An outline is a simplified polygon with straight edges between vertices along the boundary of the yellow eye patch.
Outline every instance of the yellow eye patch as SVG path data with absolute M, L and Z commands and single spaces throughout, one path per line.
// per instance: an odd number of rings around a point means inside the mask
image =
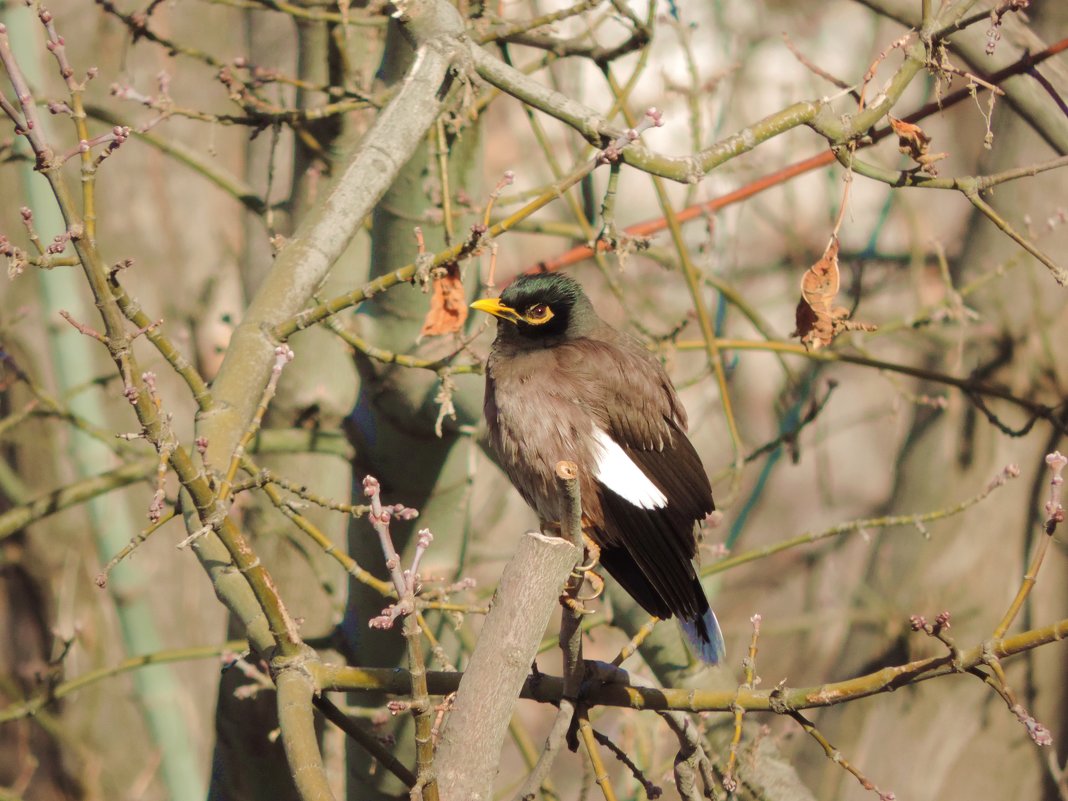
M 525 322 L 532 325 L 541 325 L 546 323 L 553 318 L 554 314 L 551 308 L 545 304 L 536 304 L 526 309 L 522 317 Z

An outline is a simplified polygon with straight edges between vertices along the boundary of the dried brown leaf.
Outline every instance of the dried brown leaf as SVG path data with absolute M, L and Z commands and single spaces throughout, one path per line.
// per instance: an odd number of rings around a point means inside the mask
M 849 321 L 849 309 L 833 305 L 840 290 L 840 274 L 838 262 L 839 243 L 837 237 L 832 237 L 824 253 L 819 260 L 806 271 L 801 280 L 801 297 L 795 313 L 796 328 L 792 336 L 798 336 L 807 350 L 816 350 L 830 345 L 839 333 L 849 330 L 874 331 L 876 326 Z
M 918 164 L 920 169 L 932 176 L 937 174 L 935 163 L 947 157 L 948 153 L 930 153 L 929 148 L 932 139 L 917 125 L 887 115 L 892 129 L 898 137 L 899 151 L 911 158 Z
M 926 152 L 931 140 L 929 136 L 917 125 L 896 118 L 892 116 L 888 116 L 891 127 L 894 132 L 899 138 L 899 145 L 906 154 L 914 156 Z
M 797 336 L 801 337 L 804 343 L 806 337 L 813 331 L 819 319 L 817 314 L 803 297 L 798 302 L 795 313 L 795 330 L 792 336 Z
M 467 317 L 468 307 L 463 285 L 459 275 L 459 265 L 453 264 L 447 267 L 445 273 L 434 278 L 429 310 L 425 318 L 420 334 L 422 336 L 436 336 L 460 331 Z

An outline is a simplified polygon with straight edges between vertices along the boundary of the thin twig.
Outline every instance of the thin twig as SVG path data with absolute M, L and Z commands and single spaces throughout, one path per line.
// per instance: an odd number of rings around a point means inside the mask
M 862 355 L 827 349 L 808 351 L 800 344 L 780 341 L 724 339 L 717 339 L 719 347 L 724 350 L 742 350 L 769 351 L 805 357 L 813 361 L 839 362 L 894 372 L 954 387 L 969 395 L 993 397 L 1006 401 L 1030 414 L 1034 419 L 1042 419 L 1068 436 L 1068 430 L 1055 414 L 1057 407 L 1048 406 L 1028 397 L 1020 396 L 1003 387 L 981 382 L 972 378 L 964 378 L 917 366 L 881 360 Z M 678 341 L 671 346 L 679 350 L 704 349 L 704 342 Z
M 605 801 L 617 801 L 617 797 L 612 784 L 605 765 L 599 751 L 595 734 L 584 709 L 580 709 L 578 723 L 579 733 L 589 759 L 594 778 L 601 790 Z
M 802 729 L 820 745 L 826 756 L 856 778 L 863 788 L 877 794 L 881 801 L 894 801 L 895 797 L 894 792 L 883 792 L 837 749 L 829 741 L 816 727 L 799 712 L 793 711 L 788 714 L 800 725 Z
M 421 797 L 427 801 L 438 801 L 438 789 L 433 770 L 434 744 L 433 735 L 434 715 L 430 704 L 420 630 L 415 614 L 415 596 L 418 583 L 418 564 L 430 541 L 430 532 L 425 529 L 419 533 L 419 540 L 409 571 L 401 570 L 399 553 L 395 549 L 390 531 L 390 521 L 395 516 L 405 519 L 416 517 L 417 511 L 398 505 L 386 507 L 381 503 L 380 486 L 378 480 L 368 475 L 363 481 L 364 493 L 370 500 L 371 509 L 368 517 L 380 539 L 387 567 L 398 595 L 398 602 L 386 610 L 383 615 L 370 621 L 370 626 L 387 627 L 399 616 L 404 615 L 403 631 L 407 645 L 411 701 L 408 706 L 414 719 L 417 769 L 417 780 L 412 791 L 421 790 Z
M 738 787 L 735 771 L 737 763 L 738 748 L 742 737 L 742 726 L 745 709 L 737 702 L 734 706 L 734 732 L 730 743 L 728 761 L 723 780 L 723 784 L 728 793 L 734 793 Z M 744 684 L 739 687 L 739 692 L 743 689 L 751 690 L 755 688 L 757 681 L 755 670 L 758 640 L 760 632 L 761 615 L 755 614 L 750 618 L 753 628 L 752 635 L 747 655 L 743 661 L 745 676 Z
M 626 752 L 606 735 L 593 728 L 593 735 L 597 742 L 612 752 L 616 759 L 627 768 L 635 780 L 640 783 L 648 799 L 654 801 L 662 795 L 662 789 L 646 777 L 643 771 L 637 766 Z
M 975 192 L 965 192 L 965 195 L 975 208 L 982 213 L 1001 230 L 1020 246 L 1042 263 L 1050 272 L 1055 281 L 1062 286 L 1068 286 L 1068 271 L 1058 265 L 1047 255 L 1040 250 L 1027 238 L 1022 235 Z
M 1016 465 L 1008 465 L 998 474 L 977 494 L 952 506 L 923 513 L 862 519 L 839 524 L 818 532 L 809 532 L 769 545 L 726 558 L 707 566 L 700 571 L 702 576 L 720 573 L 746 563 L 770 556 L 792 548 L 844 534 L 874 529 L 907 526 L 915 527 L 958 514 L 980 502 L 1008 481 L 1019 476 L 1020 472 Z
M 1012 624 L 1033 588 L 1046 551 L 1058 524 L 1064 520 L 1065 514 L 1061 499 L 1064 480 L 1063 471 L 1068 463 L 1068 459 L 1057 450 L 1046 456 L 1046 463 L 1049 467 L 1051 475 L 1050 484 L 1050 498 L 1045 507 L 1047 516 L 1043 529 L 1045 535 L 1039 539 L 1028 570 L 1013 600 L 1005 614 L 993 632 L 992 637 L 995 641 L 1001 639 Z
M 329 700 L 324 695 L 313 696 L 313 702 L 326 719 L 333 723 L 409 788 L 416 784 L 416 776 L 406 766 L 397 759 L 393 752 L 384 746 L 376 736 L 365 730 Z
M 819 77 L 827 81 L 838 88 L 847 91 L 855 91 L 853 86 L 822 68 L 803 54 L 800 50 L 792 41 L 787 33 L 783 31 L 782 36 L 784 44 L 797 60 L 803 66 Z
M 218 491 L 218 500 L 222 503 L 229 499 L 234 481 L 247 447 L 261 426 L 268 407 L 275 394 L 283 368 L 295 357 L 288 345 L 282 344 L 275 348 L 275 361 L 269 380 L 262 393 L 260 401 L 250 422 L 243 433 L 232 453 L 230 465 Z

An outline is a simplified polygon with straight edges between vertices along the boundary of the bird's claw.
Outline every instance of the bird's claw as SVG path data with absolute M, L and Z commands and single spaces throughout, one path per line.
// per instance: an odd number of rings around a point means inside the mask
M 563 606 L 578 615 L 585 615 L 590 613 L 590 610 L 587 610 L 580 598 L 567 595 L 563 595 L 560 600 Z
M 601 551 L 600 546 L 595 542 L 584 532 L 583 537 L 586 548 L 585 554 L 588 561 L 584 564 L 576 566 L 571 573 L 572 577 L 581 582 L 588 580 L 593 588 L 593 594 L 586 596 L 577 596 L 578 601 L 587 601 L 597 599 L 604 591 L 605 585 L 602 577 L 593 570 L 598 565 Z
M 599 561 L 601 553 L 601 547 L 583 530 L 583 539 L 586 550 L 590 560 L 590 568 Z
M 584 596 L 577 596 L 577 600 L 581 602 L 594 600 L 599 597 L 605 591 L 605 583 L 603 577 L 589 569 L 585 574 L 584 578 L 590 582 L 592 589 L 592 594 Z
M 577 577 L 591 573 L 599 562 L 601 551 L 600 546 L 595 542 L 583 531 L 583 537 L 585 548 L 585 555 L 588 560 L 585 564 L 576 566 L 573 571 L 573 575 Z

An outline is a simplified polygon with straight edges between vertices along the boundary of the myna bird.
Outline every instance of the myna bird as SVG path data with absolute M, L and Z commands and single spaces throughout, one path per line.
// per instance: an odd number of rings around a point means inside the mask
M 661 363 L 636 340 L 601 321 L 579 283 L 559 273 L 519 277 L 500 297 L 477 300 L 471 307 L 498 317 L 497 332 L 487 363 L 484 407 L 491 443 L 506 474 L 544 524 L 558 524 L 564 517 L 564 500 L 556 485 L 555 465 L 565 459 L 578 465 L 584 528 L 600 550 L 600 563 L 645 610 L 659 618 L 679 617 L 683 630 L 703 661 L 714 664 L 725 658 L 723 636 L 699 581 L 694 564 L 697 525 L 714 509 L 710 483 L 701 460 L 686 435 L 686 413 Z

